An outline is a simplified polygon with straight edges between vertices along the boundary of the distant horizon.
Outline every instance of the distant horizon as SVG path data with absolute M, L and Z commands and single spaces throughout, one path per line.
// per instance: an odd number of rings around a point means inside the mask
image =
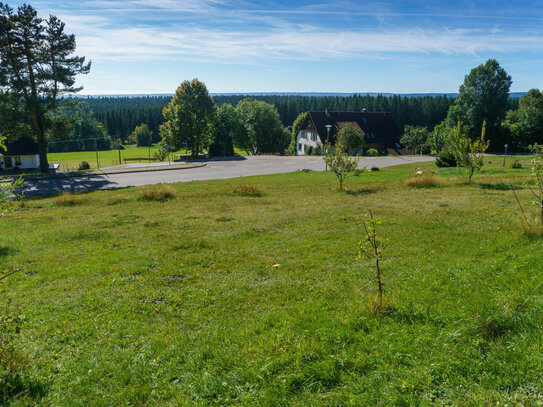
M 209 92 L 209 96 L 305 96 L 309 97 L 341 96 L 351 96 L 355 95 L 368 96 L 405 96 L 409 97 L 426 96 L 440 96 L 455 97 L 460 94 L 457 92 L 417 92 L 403 93 L 381 92 L 266 92 Z M 173 92 L 169 93 L 122 93 L 100 94 L 85 94 L 85 93 L 66 95 L 85 98 L 102 97 L 161 97 L 174 96 Z M 529 91 L 521 91 L 519 92 L 509 92 L 510 97 L 520 97 Z

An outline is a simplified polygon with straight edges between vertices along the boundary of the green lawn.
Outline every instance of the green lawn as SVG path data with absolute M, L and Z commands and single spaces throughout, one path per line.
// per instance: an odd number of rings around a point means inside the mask
M 87 161 L 94 170 L 97 165 L 96 151 L 81 151 L 79 152 L 55 153 L 48 153 L 48 160 L 50 164 L 59 162 L 61 169 L 72 170 L 76 170 L 82 161 Z M 121 163 L 124 164 L 124 158 L 149 158 L 149 147 L 138 147 L 134 145 L 125 145 L 125 149 L 121 151 Z M 100 168 L 119 165 L 119 150 L 110 150 L 108 151 L 98 151 L 98 160 Z M 151 159 L 154 155 L 154 152 L 160 148 L 159 144 L 154 144 L 150 150 Z M 235 149 L 235 154 L 242 156 L 246 155 L 246 151 Z M 171 160 L 175 159 L 174 154 L 186 154 L 185 149 L 171 154 Z
M 78 152 L 56 153 L 48 153 L 48 160 L 50 164 L 56 163 L 58 160 L 61 169 L 76 170 L 82 161 L 86 161 L 90 164 L 91 168 L 95 169 L 97 165 L 96 151 L 82 151 Z M 138 147 L 134 145 L 126 145 L 124 150 L 120 150 L 121 156 L 121 163 L 125 163 L 122 161 L 126 158 L 149 158 L 149 147 Z M 98 151 L 98 160 L 100 167 L 109 167 L 115 165 L 119 165 L 119 150 L 110 150 L 108 151 Z M 160 148 L 160 146 L 156 144 L 150 148 L 150 156 L 153 157 L 154 152 Z
M 1 263 L 6 270 L 21 269 L 0 286 L 4 303 L 11 298 L 10 312 L 26 318 L 15 343 L 22 365 L 18 378 L 3 374 L 0 389 L 6 395 L 8 383 L 17 385 L 10 400 L 16 405 L 90 406 L 133 405 L 367 406 L 500 405 L 537 406 L 543 401 L 543 277 L 541 273 L 543 239 L 523 234 L 520 212 L 507 183 L 513 183 L 530 216 L 535 213 L 529 190 L 522 186 L 530 177 L 528 169 L 501 168 L 501 159 L 496 160 L 470 185 L 458 176 L 458 169 L 442 169 L 442 187 L 417 190 L 404 185 L 417 166 L 389 168 L 348 179 L 344 193 L 338 191 L 334 174 L 310 172 L 172 185 L 176 197 L 162 202 L 140 200 L 144 187 L 79 195 L 75 206 L 58 206 L 53 198 L 29 200 L 10 217 L 1 219 L 4 234 L 0 244 Z M 370 209 L 383 220 L 379 231 L 391 241 L 382 262 L 385 273 L 387 312 L 380 316 L 373 311 L 375 293 L 370 264 L 356 261 L 357 243 L 361 238 L 361 222 Z M 240 185 L 254 186 L 264 194 L 256 197 L 240 196 L 231 192 Z M 418 167 L 433 168 L 428 162 Z

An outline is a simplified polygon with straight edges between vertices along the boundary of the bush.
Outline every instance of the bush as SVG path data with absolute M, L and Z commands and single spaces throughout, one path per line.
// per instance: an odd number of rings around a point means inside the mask
M 415 174 L 415 176 L 406 180 L 406 185 L 410 187 L 419 188 L 430 188 L 439 187 L 441 184 L 438 177 L 437 177 L 431 172 L 422 172 L 420 171 Z
M 161 186 L 148 188 L 144 190 L 140 194 L 139 199 L 147 201 L 156 201 L 163 202 L 175 197 L 176 194 L 174 189 L 170 186 L 165 185 Z
M 257 188 L 253 186 L 247 185 L 240 185 L 233 189 L 233 193 L 240 196 L 245 196 L 258 197 L 263 196 L 263 192 Z
M 160 149 L 154 152 L 154 158 L 158 159 L 157 160 L 162 162 L 163 161 L 168 157 L 169 151 L 164 148 L 160 148 Z
M 519 169 L 523 168 L 522 163 L 518 160 L 517 159 L 512 162 L 511 161 L 510 167 L 514 169 Z
M 367 151 L 368 156 L 373 157 L 375 157 L 379 155 L 379 154 L 378 150 L 372 148 Z
M 307 146 L 306 150 L 305 151 L 305 155 L 309 155 L 309 156 L 313 155 L 313 147 L 311 146 Z
M 78 169 L 78 171 L 85 171 L 90 170 L 90 165 L 87 161 L 83 161 L 79 164 Z
M 313 155 L 316 156 L 321 156 L 322 154 L 322 144 L 318 143 L 314 149 L 313 150 Z
M 456 159 L 454 155 L 451 151 L 446 150 L 441 152 L 440 152 L 437 158 L 436 159 L 436 166 L 441 167 L 456 167 L 457 163 Z
M 83 204 L 86 199 L 81 193 L 76 193 L 64 192 L 56 198 L 54 202 L 56 206 L 73 206 Z

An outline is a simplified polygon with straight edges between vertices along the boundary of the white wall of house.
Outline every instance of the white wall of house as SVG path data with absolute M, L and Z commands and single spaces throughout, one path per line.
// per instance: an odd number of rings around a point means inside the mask
M 297 138 L 297 155 L 305 155 L 306 149 L 310 146 L 314 148 L 318 145 L 322 143 L 317 133 L 312 131 L 307 131 L 303 130 L 298 133 Z
M 7 169 L 12 169 L 17 166 L 18 168 L 25 169 L 33 169 L 39 167 L 39 155 L 22 155 L 20 156 L 11 156 L 11 168 Z M 6 169 L 6 157 L 0 155 L 0 166 L 2 169 Z

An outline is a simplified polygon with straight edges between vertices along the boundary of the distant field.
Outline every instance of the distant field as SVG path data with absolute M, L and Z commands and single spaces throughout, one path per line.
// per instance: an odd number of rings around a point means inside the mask
M 82 151 L 80 152 L 56 153 L 48 153 L 48 162 L 52 164 L 59 161 L 61 169 L 76 170 L 82 161 L 87 161 L 93 170 L 97 167 L 96 151 Z M 149 147 L 138 147 L 134 145 L 125 145 L 125 149 L 121 151 L 121 163 L 124 164 L 124 158 L 149 158 Z M 119 165 L 119 154 L 118 150 L 110 150 L 108 151 L 98 151 L 98 159 L 100 168 Z M 153 157 L 154 152 L 160 148 L 159 144 L 154 144 L 150 150 L 150 156 Z M 176 152 L 171 153 L 171 160 L 175 159 L 174 154 L 186 154 L 186 150 L 181 150 Z M 235 148 L 235 154 L 242 156 L 247 154 L 243 151 Z
M 87 161 L 94 170 L 97 166 L 96 151 L 82 151 L 80 152 L 56 153 L 48 153 L 48 160 L 50 164 L 58 162 L 59 161 L 61 169 L 77 169 L 79 165 L 82 161 Z M 126 145 L 124 150 L 120 150 L 121 156 L 121 164 L 124 158 L 149 158 L 149 147 L 138 147 L 134 145 Z M 106 167 L 115 165 L 119 165 L 119 154 L 118 150 L 110 150 L 108 151 L 98 151 L 98 160 L 100 167 Z M 156 144 L 150 148 L 150 156 L 153 157 L 154 152 L 160 148 L 160 146 Z
M 405 185 L 418 168 L 433 169 L 430 163 L 383 169 L 346 180 L 347 193 L 338 192 L 334 174 L 309 172 L 97 192 L 64 199 L 74 206 L 59 206 L 53 198 L 28 200 L 11 217 L 0 219 L 9 236 L 0 242 L 0 261 L 5 270 L 23 269 L 0 285 L 4 304 L 10 297 L 12 313 L 26 317 L 16 344 L 25 361 L 17 379 L 2 375 L 0 390 L 16 382 L 10 401 L 16 405 L 259 406 L 537 406 L 543 401 L 543 249 L 543 238 L 523 234 L 520 214 L 509 184 L 514 186 L 530 218 L 536 214 L 525 182 L 530 179 L 529 169 L 502 168 L 500 158 L 488 157 L 493 163 L 469 185 L 455 168 L 439 170 L 441 186 L 420 190 Z M 391 242 L 382 259 L 388 310 L 383 316 L 372 312 L 375 285 L 369 263 L 356 261 L 357 244 L 361 239 L 361 222 L 370 209 L 383 220 L 378 230 Z M 163 188 L 176 196 L 155 201 L 141 200 L 143 192 Z M 241 196 L 233 191 L 241 185 L 255 188 L 253 196 Z

